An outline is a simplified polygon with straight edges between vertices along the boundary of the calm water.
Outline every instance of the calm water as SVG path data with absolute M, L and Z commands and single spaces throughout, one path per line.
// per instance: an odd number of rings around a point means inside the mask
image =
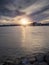
M 5 56 L 3 55 L 8 56 L 20 56 L 29 54 L 39 52 L 48 52 L 49 50 L 49 27 L 47 26 L 40 27 L 36 26 L 34 27 L 0 27 L 0 56 Z

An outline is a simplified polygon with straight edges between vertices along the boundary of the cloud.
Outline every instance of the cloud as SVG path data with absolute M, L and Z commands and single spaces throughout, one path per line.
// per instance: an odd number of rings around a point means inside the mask
M 14 0 L 0 0 L 0 16 L 14 17 L 18 15 L 24 14 L 24 12 L 21 12 L 17 9 L 17 7 L 15 7 L 16 5 L 14 4 L 14 2 L 17 2 L 18 0 L 15 0 L 15 1 Z M 13 9 L 15 7 L 15 9 Z M 9 5 L 11 5 L 9 6 Z
M 38 11 L 34 12 L 33 15 L 36 15 L 48 10 L 49 10 L 49 5 L 46 6 L 42 8 Z
M 26 7 L 29 7 L 31 4 L 35 3 L 37 0 L 0 0 L 0 16 L 10 16 L 10 17 L 13 17 L 13 16 L 18 16 L 16 15 L 17 13 L 19 14 L 19 13 L 23 13 L 23 12 L 21 12 L 19 10 L 23 9 L 22 10 L 25 9 Z M 18 12 L 20 12 L 18 13 Z
M 32 18 L 30 19 L 33 19 L 38 22 L 45 19 L 46 19 L 46 21 L 49 16 L 49 0 L 45 0 L 41 1 L 43 0 L 38 0 L 36 3 L 31 6 L 30 7 L 30 11 L 28 15 Z M 29 9 L 29 8 L 28 7 L 28 9 Z M 32 8 L 32 9 L 31 10 L 31 8 Z
M 0 17 L 1 19 L 4 19 L 4 17 L 6 17 L 7 18 L 8 17 L 8 18 L 13 18 L 13 17 L 19 16 L 19 15 L 24 15 L 24 14 L 27 14 L 31 18 L 37 21 L 40 21 L 44 19 L 47 19 L 47 17 L 49 17 L 49 0 L 0 0 Z M 3 16 L 5 16 L 3 17 Z
M 6 8 L 4 8 L 0 10 L 0 16 L 4 16 L 13 17 L 24 14 L 24 12 L 20 12 L 19 10 L 10 10 Z

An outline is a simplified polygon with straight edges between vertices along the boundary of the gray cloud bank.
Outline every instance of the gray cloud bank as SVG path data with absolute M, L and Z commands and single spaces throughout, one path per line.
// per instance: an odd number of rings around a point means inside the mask
M 10 17 L 14 17 L 22 14 L 26 14 L 24 12 L 26 12 L 25 10 L 28 9 L 27 11 L 28 13 L 28 10 L 30 10 L 31 12 L 28 16 L 35 20 L 39 21 L 44 19 L 47 18 L 45 19 L 49 18 L 49 0 L 0 0 L 0 17 L 3 16 Z M 30 7 L 31 6 L 32 7 L 31 10 L 29 9 Z M 23 12 L 20 11 L 23 10 L 25 11 Z
M 14 17 L 18 15 L 24 14 L 24 12 L 21 12 L 19 11 L 14 3 L 15 2 L 17 2 L 17 0 L 0 0 L 0 16 L 3 16 Z
M 37 8 L 33 9 L 31 15 L 30 13 L 30 17 L 37 21 L 40 21 L 45 19 L 49 19 L 49 0 L 38 0 L 35 4 L 31 5 Z

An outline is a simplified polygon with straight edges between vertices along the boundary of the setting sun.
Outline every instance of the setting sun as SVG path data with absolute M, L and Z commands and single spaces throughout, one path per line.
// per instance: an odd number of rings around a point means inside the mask
M 20 24 L 23 25 L 28 25 L 29 24 L 29 20 L 27 18 L 23 18 L 20 20 Z

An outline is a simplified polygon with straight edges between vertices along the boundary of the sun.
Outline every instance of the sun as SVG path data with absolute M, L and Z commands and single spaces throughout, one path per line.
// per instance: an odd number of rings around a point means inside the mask
M 28 25 L 29 21 L 28 23 L 28 19 L 24 18 L 22 19 L 21 20 L 21 25 Z

